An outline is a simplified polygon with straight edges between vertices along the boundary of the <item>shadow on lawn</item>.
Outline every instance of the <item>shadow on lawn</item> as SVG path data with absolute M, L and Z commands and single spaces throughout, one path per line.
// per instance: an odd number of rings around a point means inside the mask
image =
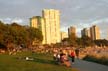
M 59 64 L 56 62 L 57 61 L 45 59 L 39 58 L 27 57 L 30 59 L 27 60 L 26 57 L 17 57 L 14 59 L 22 60 L 30 61 L 38 63 L 50 64 L 57 65 Z
M 41 63 L 48 64 L 58 65 L 57 62 L 56 62 L 53 60 L 49 60 L 36 58 L 32 61 L 35 62 Z

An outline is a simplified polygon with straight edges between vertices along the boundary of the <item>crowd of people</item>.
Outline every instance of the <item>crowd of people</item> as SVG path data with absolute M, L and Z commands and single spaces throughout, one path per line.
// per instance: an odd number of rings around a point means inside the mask
M 75 47 L 57 47 L 43 46 L 36 46 L 38 47 L 33 47 L 28 49 L 32 51 L 32 52 L 41 53 L 49 53 L 53 54 L 53 58 L 55 62 L 56 61 L 58 64 L 65 65 L 68 67 L 69 67 L 73 64 L 75 63 L 75 58 L 81 59 L 87 55 L 94 54 L 101 56 L 99 55 L 105 55 L 105 57 L 107 53 L 108 55 L 108 47 L 100 47 L 96 46 L 92 47 L 81 48 Z M 21 48 L 14 48 L 16 49 L 11 49 L 13 50 L 9 51 L 9 55 L 14 54 L 16 54 L 16 52 L 22 51 L 26 49 L 21 50 L 23 49 Z M 4 53 L 7 51 L 0 49 L 0 53 Z
M 81 58 L 85 57 L 87 55 L 92 55 L 99 56 L 103 56 L 108 57 L 108 47 L 101 47 L 96 46 L 92 47 L 88 47 L 79 49 L 81 50 L 80 55 Z
M 53 51 L 54 54 L 53 57 L 56 62 L 61 65 L 67 65 L 65 66 L 70 67 L 73 63 L 74 65 L 75 59 L 76 55 L 78 59 L 79 53 L 79 52 L 76 48 L 76 52 L 74 48 L 63 48 L 59 49 L 55 48 Z
M 54 48 L 53 51 L 54 55 L 53 56 L 55 61 L 60 64 L 65 64 L 63 65 L 69 66 L 73 64 L 74 64 L 75 60 L 75 58 L 82 59 L 86 56 L 89 55 L 93 55 L 97 57 L 103 57 L 104 56 L 108 58 L 108 47 L 101 47 L 95 46 L 93 47 L 79 48 L 72 47 L 60 48 Z

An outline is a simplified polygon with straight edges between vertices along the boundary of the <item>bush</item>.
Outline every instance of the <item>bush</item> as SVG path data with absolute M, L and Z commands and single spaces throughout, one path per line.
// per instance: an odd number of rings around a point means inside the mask
M 88 55 L 84 57 L 83 60 L 85 60 L 95 62 L 100 64 L 107 65 L 108 67 L 108 58 L 105 56 L 97 57 L 92 55 Z

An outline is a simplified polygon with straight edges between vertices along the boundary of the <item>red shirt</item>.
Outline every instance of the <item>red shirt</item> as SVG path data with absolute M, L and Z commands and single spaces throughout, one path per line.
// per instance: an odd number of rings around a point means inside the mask
M 75 56 L 75 53 L 73 52 L 71 52 L 71 56 Z

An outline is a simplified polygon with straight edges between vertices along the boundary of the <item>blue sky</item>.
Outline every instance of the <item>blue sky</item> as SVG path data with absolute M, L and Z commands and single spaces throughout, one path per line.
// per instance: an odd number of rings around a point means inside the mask
M 67 28 L 70 26 L 75 26 L 77 29 L 77 33 L 79 37 L 81 29 L 88 27 L 86 28 L 88 28 L 95 24 L 99 26 L 101 31 L 101 37 L 103 38 L 107 38 L 108 28 L 107 30 L 108 26 L 108 0 L 0 0 L 0 20 L 1 20 L 6 23 L 17 22 L 21 24 L 22 25 L 29 25 L 29 18 L 33 17 L 31 16 L 35 16 L 40 15 L 41 17 L 41 13 L 42 9 L 55 9 L 60 10 L 61 15 L 60 16 L 61 21 L 60 22 L 61 26 L 61 30 L 63 31 L 67 31 Z

